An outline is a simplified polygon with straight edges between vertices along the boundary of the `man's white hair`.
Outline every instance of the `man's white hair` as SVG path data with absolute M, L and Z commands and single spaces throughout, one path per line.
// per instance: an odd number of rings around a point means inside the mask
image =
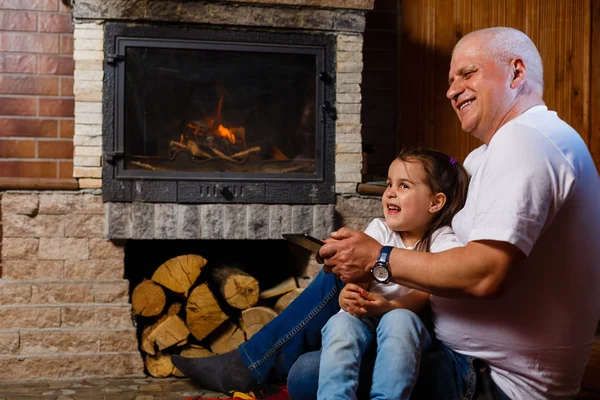
M 530 81 L 536 85 L 542 94 L 544 85 L 543 80 L 543 66 L 541 57 L 538 50 L 532 40 L 524 33 L 516 29 L 508 27 L 492 27 L 471 32 L 463 37 L 456 45 L 455 49 L 459 46 L 462 41 L 470 37 L 475 37 L 479 38 L 482 45 L 491 55 L 496 63 L 500 64 L 514 58 L 520 58 L 524 60 L 527 67 L 527 74 Z

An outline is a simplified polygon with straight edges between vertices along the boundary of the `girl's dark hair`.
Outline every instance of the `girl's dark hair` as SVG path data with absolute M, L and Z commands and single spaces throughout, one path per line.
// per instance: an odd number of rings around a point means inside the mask
M 424 168 L 426 175 L 426 182 L 433 194 L 441 192 L 445 194 L 446 198 L 446 202 L 443 207 L 430 222 L 426 230 L 423 238 L 417 243 L 416 250 L 429 252 L 433 233 L 442 226 L 451 225 L 452 219 L 463 207 L 465 203 L 468 189 L 469 177 L 463 166 L 453 158 L 443 153 L 437 151 L 420 148 L 402 149 L 396 158 L 404 162 L 419 162 Z

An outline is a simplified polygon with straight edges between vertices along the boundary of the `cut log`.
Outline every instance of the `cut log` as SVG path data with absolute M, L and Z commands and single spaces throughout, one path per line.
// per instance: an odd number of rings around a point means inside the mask
M 304 289 L 302 288 L 296 288 L 282 296 L 282 297 L 278 299 L 274 307 L 274 311 L 278 314 L 279 314 L 294 300 L 302 293 Z
M 219 354 L 223 354 L 235 349 L 245 341 L 245 335 L 243 330 L 230 321 L 222 324 L 222 325 L 209 336 L 209 346 L 213 353 Z
M 145 328 L 142 333 L 141 348 L 147 353 L 152 355 L 156 354 L 156 347 L 160 351 L 187 340 L 190 333 L 190 331 L 180 317 L 176 315 L 165 315 L 156 323 Z
M 277 316 L 277 313 L 273 310 L 267 307 L 252 307 L 254 308 L 247 309 L 241 312 L 240 321 L 240 326 L 244 331 L 246 335 L 246 339 L 248 340 L 265 325 Z
M 181 351 L 180 355 L 187 358 L 200 358 L 207 357 L 215 355 L 215 354 L 204 348 L 198 345 L 190 345 Z M 173 369 L 173 375 L 178 377 L 182 377 L 185 375 L 179 371 L 175 366 Z
M 221 309 L 218 304 L 216 299 L 205 282 L 193 289 L 188 298 L 186 306 L 186 320 L 188 328 L 194 337 L 198 340 L 202 340 L 222 323 L 229 318 Z
M 183 308 L 183 307 L 182 303 L 180 303 L 176 302 L 176 303 L 171 304 L 169 308 L 168 307 L 167 315 L 178 315 Z
M 152 356 L 147 356 L 145 360 L 146 369 L 151 376 L 157 378 L 164 378 L 170 376 L 175 368 L 170 359 L 170 355 L 166 354 L 159 354 Z
M 145 279 L 135 287 L 132 293 L 132 306 L 135 315 L 139 315 L 147 317 L 156 316 L 160 314 L 164 308 L 166 303 L 166 296 L 162 287 L 150 280 Z
M 297 288 L 297 284 L 294 277 L 290 277 L 271 288 L 265 290 L 260 293 L 260 299 L 266 299 L 282 295 L 293 290 Z
M 238 268 L 230 266 L 219 266 L 213 270 L 211 277 L 216 283 L 224 300 L 233 307 L 239 309 L 247 309 L 257 304 L 259 296 L 259 283 L 255 278 Z
M 182 255 L 168 260 L 160 266 L 154 273 L 152 277 L 153 281 L 176 293 L 187 297 L 188 291 L 200 274 L 201 270 L 206 264 L 208 260 L 198 255 L 190 254 L 188 255 Z

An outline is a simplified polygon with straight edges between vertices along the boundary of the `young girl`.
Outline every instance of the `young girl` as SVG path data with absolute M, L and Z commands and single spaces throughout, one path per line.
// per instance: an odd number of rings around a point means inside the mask
M 327 321 L 322 331 L 322 350 L 320 362 L 318 388 L 318 399 L 356 398 L 361 360 L 368 348 L 376 343 L 376 353 L 370 395 L 370 399 L 409 399 L 417 379 L 421 354 L 431 345 L 431 339 L 427 330 L 417 314 L 429 304 L 429 294 L 393 283 L 383 283 L 374 281 L 363 285 L 347 284 L 340 294 L 339 301 L 342 310 Z M 382 197 L 384 219 L 379 218 L 372 221 L 365 231 L 382 245 L 422 251 L 438 252 L 461 245 L 450 227 L 453 216 L 464 206 L 468 184 L 468 176 L 465 170 L 455 159 L 436 151 L 420 149 L 402 151 L 391 164 L 388 172 L 387 187 Z

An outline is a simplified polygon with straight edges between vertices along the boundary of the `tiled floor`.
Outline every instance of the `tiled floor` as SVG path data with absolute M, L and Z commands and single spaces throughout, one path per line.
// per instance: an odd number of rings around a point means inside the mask
M 59 400 L 167 400 L 205 399 L 226 398 L 231 397 L 218 393 L 210 392 L 199 388 L 186 379 L 167 378 L 163 379 L 141 378 L 107 378 L 103 379 L 86 379 L 63 381 L 24 381 L 0 382 L 0 400 L 44 400 L 48 399 Z

